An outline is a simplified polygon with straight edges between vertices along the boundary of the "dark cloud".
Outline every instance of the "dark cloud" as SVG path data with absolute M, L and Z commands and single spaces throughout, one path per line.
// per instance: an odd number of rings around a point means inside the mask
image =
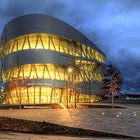
M 0 33 L 4 25 L 8 21 L 17 16 L 25 14 L 36 13 L 41 13 L 50 15 L 58 18 L 63 20 L 67 22 L 79 30 L 90 38 L 98 47 L 104 51 L 107 56 L 109 63 L 110 61 L 118 66 L 123 73 L 125 82 L 124 89 L 130 92 L 135 92 L 140 93 L 140 61 L 139 63 L 140 57 L 140 17 L 139 19 L 140 11 L 140 0 L 80 0 L 54 0 L 56 1 L 50 0 L 26 0 L 22 1 L 16 0 L 0 0 Z
M 51 0 L 42 0 L 44 1 L 38 0 L 25 0 L 21 2 L 22 1 L 14 0 L 0 0 L 0 32 L 1 32 L 3 27 L 7 22 L 8 21 L 15 17 L 22 15 L 34 13 L 41 13 L 50 15 L 54 16 L 61 15 L 63 12 L 64 7 L 64 3 L 60 0 L 55 0 L 55 2 L 54 2 Z

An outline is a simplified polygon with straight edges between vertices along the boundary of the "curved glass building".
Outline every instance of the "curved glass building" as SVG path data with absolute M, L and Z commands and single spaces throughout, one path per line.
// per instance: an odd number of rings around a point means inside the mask
M 71 26 L 64 22 L 55 18 L 45 15 L 36 14 L 27 15 L 18 17 L 14 19 L 7 23 L 3 31 L 1 39 L 1 44 L 0 51 L 2 66 L 1 76 L 3 87 L 3 103 L 14 104 L 35 104 L 58 103 L 64 103 L 68 102 L 71 103 L 75 101 L 80 103 L 81 102 L 94 102 L 100 99 L 100 91 L 101 81 L 104 75 L 103 67 L 106 59 L 105 54 L 99 49 L 86 37 L 78 31 Z

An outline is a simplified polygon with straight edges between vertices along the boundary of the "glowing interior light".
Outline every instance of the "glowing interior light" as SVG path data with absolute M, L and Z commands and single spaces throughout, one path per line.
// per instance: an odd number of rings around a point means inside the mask
M 72 95 L 69 91 L 68 87 L 57 88 L 55 85 L 55 80 L 60 80 L 63 82 L 67 82 L 70 76 L 75 72 L 75 68 L 72 66 L 68 67 L 67 69 L 60 65 L 44 63 L 28 64 L 14 67 L 3 72 L 2 77 L 4 83 L 9 83 L 9 87 L 15 82 L 15 87 L 8 90 L 7 89 L 3 91 L 7 95 L 5 101 L 6 103 L 15 104 L 19 104 L 21 99 L 21 104 L 30 104 L 37 103 L 35 104 L 46 103 L 58 103 L 61 101 L 65 103 L 67 101 L 65 93 L 68 92 L 71 94 L 70 101 L 73 102 L 75 101 L 75 95 Z M 92 59 L 104 62 L 105 61 L 105 57 L 94 49 L 89 46 L 79 43 L 80 42 L 73 43 L 73 41 L 53 35 L 45 33 L 34 33 L 20 36 L 13 39 L 6 43 L 2 48 L 2 57 L 4 57 L 11 53 L 24 50 L 39 49 L 45 50 L 49 50 L 73 56 L 77 56 L 75 60 L 74 59 L 75 63 L 80 70 L 79 75 L 79 79 L 77 79 L 77 82 L 86 82 L 90 78 L 91 80 L 94 79 L 98 81 L 101 81 L 103 77 L 103 73 L 97 73 L 94 71 L 96 68 L 96 62 L 90 60 Z M 100 100 L 100 96 L 95 95 L 91 95 L 89 100 L 89 96 L 83 93 L 78 93 L 78 98 L 79 102 L 90 102 L 88 101 L 95 102 L 96 100 Z M 20 79 L 22 84 L 27 82 L 27 85 L 23 86 L 19 84 Z M 81 60 L 80 57 L 87 58 L 85 60 Z M 45 81 L 52 81 L 46 84 Z M 87 60 L 89 58 L 91 59 Z M 37 85 L 36 83 L 37 80 Z
M 73 68 L 69 67 L 68 69 L 68 73 L 72 73 L 73 72 Z

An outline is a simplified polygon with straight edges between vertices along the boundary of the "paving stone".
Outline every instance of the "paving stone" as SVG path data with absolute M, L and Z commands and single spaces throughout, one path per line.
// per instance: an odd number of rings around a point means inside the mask
M 76 110 L 70 109 L 35 109 L 11 110 L 0 110 L 0 116 L 11 117 L 23 119 L 41 121 L 45 121 L 59 124 L 63 125 L 76 127 L 88 129 L 101 131 L 105 132 L 109 132 L 126 135 L 135 136 L 140 137 L 140 106 L 132 106 L 128 105 L 126 109 L 118 108 L 120 109 L 116 109 L 108 108 L 110 109 L 102 108 L 82 109 L 78 110 L 77 108 Z M 119 112 L 123 113 L 121 114 L 117 117 L 116 115 L 120 114 L 119 113 Z M 134 116 L 134 115 L 136 111 L 137 116 Z
M 59 140 L 57 139 L 62 140 L 118 140 L 120 139 L 109 138 L 111 139 L 106 138 L 108 139 L 104 138 L 88 138 L 84 137 L 80 138 L 81 137 L 74 137 L 58 136 L 52 136 L 42 135 L 26 134 L 17 133 L 13 133 L 7 132 L 9 133 L 4 133 L 0 132 L 0 140 Z

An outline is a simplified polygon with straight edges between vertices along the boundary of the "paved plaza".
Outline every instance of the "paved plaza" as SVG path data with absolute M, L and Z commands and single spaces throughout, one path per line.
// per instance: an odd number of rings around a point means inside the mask
M 3 132 L 5 133 L 0 132 L 0 140 L 59 140 L 57 139 L 62 140 L 121 140 L 123 139 L 108 138 L 91 138 L 81 137 L 83 138 L 77 137 L 73 137 L 59 136 L 55 136 L 39 135 L 30 134 L 14 133 L 9 133 L 9 132 L 7 133 Z
M 23 119 L 41 121 L 45 121 L 59 124 L 69 126 L 82 128 L 106 132 L 110 132 L 125 135 L 137 137 L 140 137 L 140 110 L 139 106 L 129 106 L 125 109 L 121 108 L 118 109 L 114 108 L 115 109 L 109 108 L 102 108 L 82 109 L 75 109 L 77 110 L 71 109 L 27 109 L 19 110 L 21 109 L 5 110 L 0 110 L 0 116 L 10 117 Z

